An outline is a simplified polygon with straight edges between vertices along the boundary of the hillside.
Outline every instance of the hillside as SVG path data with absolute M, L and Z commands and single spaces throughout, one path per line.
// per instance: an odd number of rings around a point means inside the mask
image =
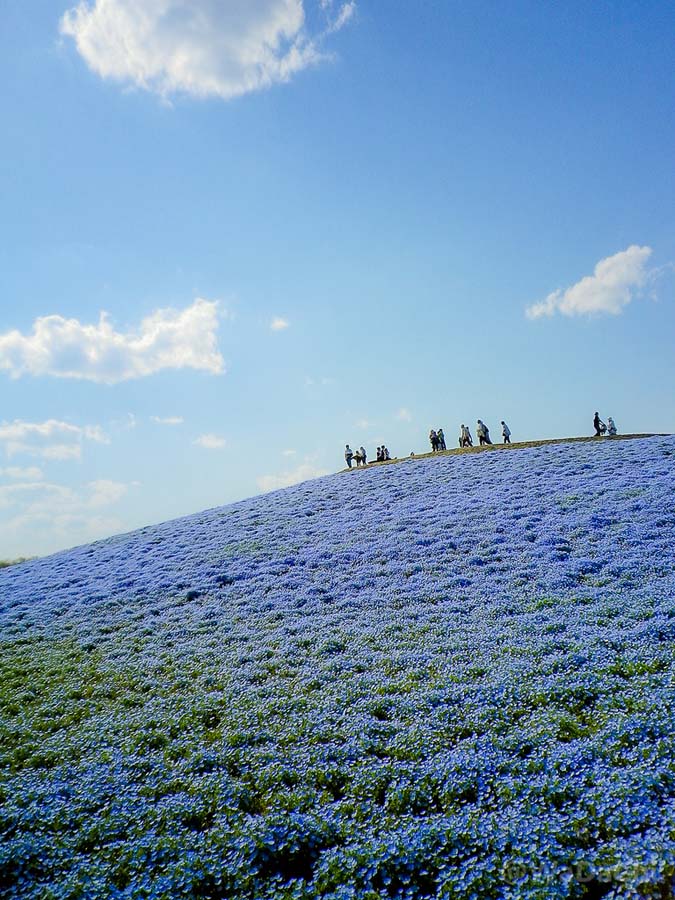
M 364 470 L 357 479 L 339 474 L 0 571 L 0 897 L 25 900 L 69 898 L 427 898 L 671 897 L 675 870 L 675 437 L 639 440 L 564 443 L 506 452 L 465 454 Z

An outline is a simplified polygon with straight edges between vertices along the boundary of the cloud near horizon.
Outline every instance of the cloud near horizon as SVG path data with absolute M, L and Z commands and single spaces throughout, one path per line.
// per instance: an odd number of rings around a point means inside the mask
M 275 475 L 270 474 L 261 476 L 257 478 L 257 484 L 259 489 L 264 493 L 283 488 L 288 487 L 301 482 L 321 477 L 329 474 L 328 470 L 317 467 L 309 460 L 307 460 L 294 469 Z
M 313 34 L 307 26 L 304 0 L 92 0 L 83 0 L 64 14 L 60 22 L 60 33 L 73 39 L 78 51 L 91 70 L 103 78 L 129 84 L 165 97 L 178 94 L 229 99 L 289 81 L 293 75 L 327 58 L 321 50 L 323 39 L 341 29 L 354 17 L 356 2 L 320 4 L 325 29 Z
M 151 421 L 156 424 L 171 426 L 177 426 L 184 423 L 184 419 L 180 416 L 174 416 L 162 417 L 151 415 Z
M 3 512 L 0 528 L 0 545 L 8 549 L 10 556 L 33 555 L 38 546 L 47 546 L 49 551 L 64 546 L 87 542 L 120 531 L 124 524 L 121 520 L 109 514 L 108 510 L 125 497 L 131 487 L 137 486 L 138 482 L 124 483 L 108 479 L 97 479 L 78 488 L 42 481 L 30 481 L 0 486 L 0 508 Z
M 646 246 L 631 245 L 626 250 L 601 260 L 596 264 L 593 275 L 586 276 L 567 289 L 554 291 L 543 300 L 526 308 L 526 316 L 531 319 L 550 317 L 557 313 L 570 317 L 574 316 L 603 314 L 618 315 L 639 293 L 651 275 L 645 268 L 653 250 Z
M 123 381 L 151 375 L 162 370 L 190 368 L 216 374 L 225 373 L 224 361 L 217 348 L 218 302 L 197 298 L 191 305 L 181 310 L 159 309 L 143 319 L 137 331 L 124 333 L 114 330 L 106 313 L 101 312 L 98 324 L 83 324 L 77 319 L 67 319 L 59 315 L 49 315 L 35 320 L 32 333 L 24 336 L 17 329 L 0 334 L 0 370 L 5 370 L 15 379 L 25 375 L 80 379 L 111 385 Z
M 221 449 L 225 447 L 227 443 L 226 439 L 212 433 L 211 433 L 201 435 L 193 441 L 193 444 L 204 449 L 211 449 L 209 450 Z

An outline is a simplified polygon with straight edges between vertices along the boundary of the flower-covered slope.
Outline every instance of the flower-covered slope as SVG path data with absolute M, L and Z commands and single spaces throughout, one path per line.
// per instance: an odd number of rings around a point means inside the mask
M 326 478 L 0 571 L 0 897 L 25 900 L 76 898 L 540 898 L 672 896 L 675 853 L 675 439 L 653 439 L 568 445 L 412 462 Z

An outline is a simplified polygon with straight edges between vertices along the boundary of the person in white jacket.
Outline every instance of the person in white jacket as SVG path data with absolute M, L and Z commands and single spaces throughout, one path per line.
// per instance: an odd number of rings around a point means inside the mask
M 610 435 L 617 435 L 617 429 L 613 418 L 609 415 L 607 425 L 607 433 Z
M 503 443 L 511 443 L 510 436 L 511 438 L 511 432 L 507 424 L 502 420 L 500 423 L 502 427 Z

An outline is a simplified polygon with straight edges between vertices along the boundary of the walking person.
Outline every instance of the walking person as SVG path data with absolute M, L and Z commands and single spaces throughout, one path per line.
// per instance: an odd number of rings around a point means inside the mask
M 502 427 L 502 431 L 503 441 L 504 444 L 511 444 L 511 432 L 507 424 L 502 420 L 500 423 Z
M 594 415 L 593 424 L 595 431 L 595 436 L 601 436 L 606 433 L 607 429 L 605 423 L 601 420 L 597 411 L 596 411 Z
M 352 460 L 354 455 L 348 443 L 345 448 L 344 456 L 347 464 L 348 468 L 352 469 Z
M 473 441 L 468 426 L 462 424 L 461 426 L 459 443 L 461 447 L 473 447 Z
M 477 434 L 479 438 L 479 444 L 482 445 L 487 444 L 491 445 L 492 443 L 489 434 L 489 429 L 482 420 L 478 419 L 477 422 Z
M 437 432 L 437 436 L 439 448 L 441 451 L 445 451 L 447 449 L 443 429 L 439 428 Z

